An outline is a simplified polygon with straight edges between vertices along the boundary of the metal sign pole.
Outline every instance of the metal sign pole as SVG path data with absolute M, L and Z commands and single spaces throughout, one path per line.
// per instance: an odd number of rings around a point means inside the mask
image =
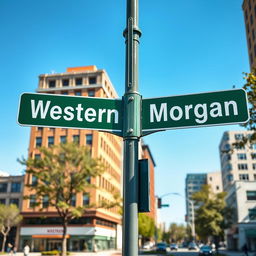
M 123 208 L 124 206 L 123 223 L 123 237 L 122 256 L 138 256 L 138 147 L 141 134 L 141 96 L 138 92 L 138 52 L 139 40 L 141 33 L 138 27 L 138 0 L 127 0 L 127 26 L 124 32 L 124 34 L 126 41 L 126 52 L 125 93 L 123 97 L 124 109 L 123 140 L 124 138 L 124 160 L 123 195 L 124 201 Z

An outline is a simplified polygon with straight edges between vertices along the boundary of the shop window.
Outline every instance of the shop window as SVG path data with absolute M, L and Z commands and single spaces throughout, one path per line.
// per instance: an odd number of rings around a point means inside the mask
M 75 90 L 75 95 L 77 96 L 81 96 L 82 94 L 81 90 L 77 90 L 76 92 Z
M 88 90 L 88 96 L 91 97 L 95 97 L 95 90 Z

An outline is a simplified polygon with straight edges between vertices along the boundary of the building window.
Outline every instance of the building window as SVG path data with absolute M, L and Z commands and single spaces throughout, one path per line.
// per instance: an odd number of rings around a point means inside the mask
M 19 206 L 19 199 L 17 198 L 11 198 L 10 200 L 10 204 L 9 202 L 10 206 L 12 204 L 17 206 L 18 208 Z
M 248 181 L 249 179 L 249 175 L 247 174 L 239 174 L 239 180 L 241 180 Z
M 83 206 L 88 206 L 90 202 L 89 199 L 89 193 L 84 193 L 83 196 Z
M 35 154 L 34 158 L 38 160 L 39 159 L 41 159 L 41 155 L 39 154 Z
M 62 91 L 61 94 L 64 95 L 68 95 L 68 92 L 66 91 Z
M 238 164 L 238 170 L 247 170 L 248 168 L 247 164 Z
M 251 39 L 249 37 L 248 41 L 249 49 L 251 49 Z
M 6 199 L 5 198 L 1 198 L 0 200 L 0 204 L 1 204 L 5 205 L 6 203 Z
M 252 33 L 253 41 L 255 40 L 255 33 L 254 29 L 252 29 Z
M 48 139 L 48 147 L 52 146 L 53 144 L 54 146 L 54 137 L 53 136 L 49 136 Z
M 82 85 L 82 78 L 76 78 L 75 81 L 76 86 Z
M 89 84 L 96 84 L 96 77 L 89 77 Z
M 29 208 L 34 208 L 36 205 L 36 196 L 34 195 L 30 195 L 29 204 Z
M 77 91 L 79 90 L 75 91 L 75 95 L 77 96 L 81 96 L 82 95 L 81 90 Z
M 216 190 L 219 190 L 219 186 L 216 186 Z
M 243 138 L 243 134 L 235 134 L 235 139 L 238 140 L 242 140 Z
M 254 179 L 256 182 L 256 174 L 254 174 Z
M 248 200 L 256 200 L 256 191 L 246 191 L 247 199 Z
M 75 207 L 76 205 L 76 195 L 72 195 L 71 202 L 70 201 L 71 205 L 71 206 Z
M 256 163 L 253 163 L 252 165 L 252 169 L 255 170 L 256 170 Z
M 38 180 L 36 176 L 33 175 L 32 178 L 31 186 L 36 186 L 38 184 Z
M 251 153 L 251 158 L 254 160 L 256 160 L 256 153 Z
M 256 208 L 251 209 L 247 210 L 249 211 L 248 216 L 249 216 L 249 220 L 254 220 L 255 222 L 256 218 Z
M 39 131 L 42 131 L 43 129 L 43 127 L 37 127 L 38 132 Z
M 88 96 L 91 97 L 95 97 L 95 90 L 88 90 Z
M 231 174 L 227 175 L 227 180 L 230 181 L 228 182 L 233 181 L 233 176 L 234 175 Z
M 240 154 L 237 154 L 237 158 L 240 160 L 246 160 L 247 159 L 246 154 L 242 153 L 238 153 Z
M 56 81 L 54 80 L 50 80 L 49 83 L 49 88 L 54 88 L 56 85 Z
M 253 57 L 251 53 L 250 55 L 250 64 L 254 63 L 253 62 Z
M 65 144 L 67 141 L 67 136 L 60 136 L 60 143 L 61 143 Z
M 36 147 L 41 147 L 42 145 L 42 137 L 36 137 Z
M 256 150 L 256 144 L 252 144 L 250 148 Z
M 62 82 L 62 86 L 69 86 L 69 79 L 63 79 Z
M 256 57 L 256 44 L 254 44 L 254 57 Z
M 21 183 L 19 182 L 12 182 L 11 185 L 11 192 L 14 193 L 20 193 L 21 191 Z
M 78 135 L 73 135 L 73 143 L 75 143 L 79 144 L 80 140 L 80 136 Z
M 92 146 L 93 136 L 92 134 L 86 134 L 86 145 Z
M 48 208 L 49 206 L 49 197 L 47 196 L 43 196 L 42 203 L 42 207 L 44 208 Z
M 248 15 L 247 10 L 245 10 L 245 18 L 247 21 Z
M 0 193 L 6 193 L 7 191 L 7 185 L 9 184 L 5 183 L 0 183 Z
M 249 11 L 250 9 L 251 11 L 251 0 L 248 0 Z
M 250 18 L 250 22 L 252 26 L 253 23 L 253 17 L 251 13 Z

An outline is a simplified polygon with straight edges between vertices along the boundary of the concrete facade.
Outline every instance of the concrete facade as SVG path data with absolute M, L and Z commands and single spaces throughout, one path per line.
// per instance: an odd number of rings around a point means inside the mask
M 224 133 L 219 146 L 221 165 L 223 188 L 228 194 L 226 200 L 228 206 L 234 208 L 234 215 L 232 227 L 226 231 L 228 249 L 235 250 L 239 250 L 246 242 L 249 249 L 255 250 L 256 244 L 256 232 L 251 230 L 256 230 L 256 220 L 253 216 L 256 208 L 256 144 L 250 144 L 243 146 L 234 146 L 234 143 L 239 142 L 244 137 L 250 136 L 251 131 L 228 131 Z M 250 197 L 250 193 L 255 195 L 255 199 L 251 199 L 254 197 Z M 248 192 L 249 194 L 249 200 L 248 197 Z

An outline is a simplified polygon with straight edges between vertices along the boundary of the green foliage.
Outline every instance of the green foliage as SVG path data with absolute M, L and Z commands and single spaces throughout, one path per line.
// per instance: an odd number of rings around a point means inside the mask
M 39 149 L 42 157 L 40 159 L 32 158 L 18 160 L 21 164 L 26 165 L 28 174 L 35 178 L 36 182 L 33 184 L 27 184 L 31 192 L 36 198 L 35 208 L 39 206 L 40 210 L 44 210 L 42 203 L 42 198 L 47 198 L 48 205 L 55 208 L 62 219 L 63 223 L 62 254 L 64 256 L 66 255 L 66 237 L 67 225 L 71 219 L 82 216 L 88 208 L 106 206 L 108 205 L 104 202 L 100 205 L 91 204 L 84 206 L 74 206 L 72 203 L 73 196 L 81 192 L 88 192 L 88 189 L 96 186 L 90 183 L 90 179 L 103 173 L 104 167 L 99 159 L 95 159 L 91 157 L 91 148 L 79 146 L 75 143 L 67 143 L 65 144 L 61 144 L 47 148 L 43 147 Z M 108 207 L 112 207 L 116 204 L 112 204 Z
M 95 186 L 89 182 L 91 177 L 95 177 L 101 174 L 104 168 L 98 159 L 92 158 L 90 149 L 86 147 L 78 147 L 77 144 L 72 143 L 62 144 L 48 148 L 39 148 L 42 156 L 40 159 L 30 158 L 26 160 L 24 159 L 20 160 L 21 163 L 27 166 L 27 173 L 33 176 L 37 180 L 36 184 L 26 184 L 35 196 L 37 201 L 35 205 L 43 209 L 41 204 L 42 198 L 47 197 L 49 206 L 52 206 L 56 208 L 60 216 L 70 219 L 80 217 L 86 209 L 95 206 L 95 205 L 82 206 L 76 207 L 72 205 L 72 200 L 73 196 L 80 192 L 86 192 L 90 188 Z
M 187 232 L 187 228 L 182 224 L 171 223 L 169 229 L 169 236 L 171 240 L 171 241 L 178 242 L 183 241 L 186 236 Z
M 51 255 L 49 256 L 56 255 L 60 255 L 61 252 L 57 250 L 52 250 L 54 251 L 45 251 L 41 252 L 41 255 Z M 70 252 L 67 252 L 67 255 L 70 255 Z
M 224 229 L 228 228 L 232 224 L 226 220 L 231 220 L 232 210 L 226 206 L 225 200 L 226 192 L 217 193 L 217 194 L 212 193 L 211 189 L 209 185 L 204 185 L 201 190 L 193 194 L 192 199 L 196 202 L 194 203 L 200 207 L 196 209 L 196 216 L 195 220 L 196 226 L 196 231 L 200 238 L 206 241 L 209 236 L 216 237 L 223 237 L 224 233 Z
M 4 252 L 5 244 L 7 235 L 8 235 L 11 229 L 11 227 L 15 226 L 21 222 L 22 218 L 22 217 L 20 214 L 20 212 L 17 206 L 12 204 L 10 205 L 4 205 L 0 204 L 0 231 L 3 236 L 2 251 L 3 252 Z
M 152 238 L 154 237 L 155 227 L 154 220 L 147 215 L 143 213 L 139 213 L 138 224 L 139 230 L 139 234 L 144 238 Z

